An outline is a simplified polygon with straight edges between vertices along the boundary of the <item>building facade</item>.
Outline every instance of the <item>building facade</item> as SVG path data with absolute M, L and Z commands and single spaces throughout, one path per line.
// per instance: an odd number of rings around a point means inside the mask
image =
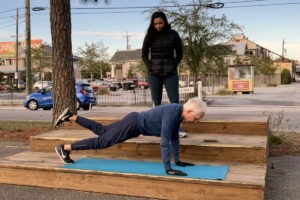
M 128 77 L 128 73 L 130 68 L 133 67 L 135 67 L 141 59 L 142 51 L 141 49 L 137 49 L 133 50 L 122 50 L 115 52 L 115 53 L 110 60 L 111 68 L 111 74 L 110 72 L 111 78 L 116 78 L 117 80 L 121 80 Z

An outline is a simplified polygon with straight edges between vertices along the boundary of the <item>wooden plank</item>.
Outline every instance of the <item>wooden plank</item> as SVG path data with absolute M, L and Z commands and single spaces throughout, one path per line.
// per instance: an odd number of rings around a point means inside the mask
M 197 123 L 183 122 L 182 126 L 187 132 L 192 133 L 210 133 L 229 134 L 252 135 L 267 135 L 268 131 L 267 121 L 258 122 L 250 121 L 201 121 Z M 119 120 L 121 119 L 113 118 L 90 118 L 93 120 L 103 124 L 106 125 L 114 122 Z M 75 123 L 65 123 L 64 128 L 69 129 L 84 129 Z
M 80 170 L 61 169 L 57 158 L 54 153 L 26 152 L 5 158 L 0 161 L 0 183 L 16 184 L 45 187 L 71 189 L 84 191 L 88 191 L 108 193 L 124 195 L 166 199 L 195 199 L 226 200 L 261 200 L 264 198 L 265 180 L 265 176 L 266 167 L 263 165 L 254 165 L 242 163 L 231 163 L 229 173 L 225 181 L 215 180 L 207 180 L 171 177 L 163 177 L 144 175 L 126 174 L 111 172 L 88 171 Z M 211 165 L 217 163 L 201 163 Z
M 209 133 L 228 134 L 251 135 L 259 135 L 266 136 L 268 133 L 268 127 L 267 122 L 247 122 L 227 121 L 202 121 L 204 122 L 196 123 L 183 123 L 183 127 L 187 132 L 194 133 Z
M 69 173 L 60 171 L 19 169 L 7 168 L 1 168 L 0 166 L 1 172 L 0 178 L 1 183 L 35 186 L 52 188 L 69 189 L 84 191 L 107 193 L 123 195 L 167 199 L 177 199 L 204 200 L 208 199 L 213 200 L 263 200 L 265 190 L 261 189 L 241 188 L 226 186 L 221 186 L 187 183 L 172 182 L 161 180 L 152 180 L 136 178 L 103 175 L 99 174 L 91 174 L 79 173 L 75 171 L 73 173 Z M 184 191 L 182 190 L 184 186 Z
M 192 134 L 187 138 L 181 139 L 180 155 L 182 159 L 193 161 L 205 160 L 206 161 L 223 161 L 242 162 L 263 163 L 267 161 L 266 150 L 267 137 L 263 136 L 253 136 L 214 134 Z M 95 151 L 79 151 L 74 153 L 84 154 L 89 153 L 89 154 L 113 156 L 126 156 L 132 158 L 138 157 L 161 158 L 160 145 L 160 138 L 158 137 L 141 136 L 109 148 Z M 61 129 L 63 130 L 54 131 L 31 137 L 31 149 L 35 151 L 48 151 L 52 152 L 55 146 L 59 144 L 66 144 L 96 136 L 87 130 L 71 130 Z M 203 142 L 206 140 L 210 140 L 215 138 L 218 142 Z

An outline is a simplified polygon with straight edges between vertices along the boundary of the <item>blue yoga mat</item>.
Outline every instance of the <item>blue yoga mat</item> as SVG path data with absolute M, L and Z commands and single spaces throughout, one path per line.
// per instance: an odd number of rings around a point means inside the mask
M 104 159 L 86 158 L 82 158 L 78 160 L 73 164 L 66 164 L 61 168 L 71 169 L 90 170 L 101 171 L 116 172 L 125 173 L 142 174 L 149 175 L 168 176 L 172 176 L 165 173 L 165 171 L 162 162 L 152 162 L 138 161 L 116 160 Z M 220 180 L 224 180 L 228 172 L 229 168 L 228 166 L 218 166 L 198 165 L 186 167 L 180 167 L 172 164 L 172 168 L 175 169 L 180 170 L 188 174 L 188 176 L 177 176 L 175 177 L 188 178 L 203 179 Z

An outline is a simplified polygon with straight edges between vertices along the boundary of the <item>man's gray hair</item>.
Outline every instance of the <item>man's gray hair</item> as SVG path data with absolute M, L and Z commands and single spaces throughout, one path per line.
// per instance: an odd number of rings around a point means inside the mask
M 200 98 L 196 97 L 190 99 L 184 104 L 184 108 L 188 110 L 192 110 L 193 112 L 197 114 L 204 113 L 205 113 L 207 108 L 206 103 L 201 100 Z

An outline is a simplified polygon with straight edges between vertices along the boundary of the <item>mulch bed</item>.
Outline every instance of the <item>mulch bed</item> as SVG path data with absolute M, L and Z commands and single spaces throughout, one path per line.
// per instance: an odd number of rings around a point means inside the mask
M 31 135 L 32 136 L 37 135 L 41 133 L 49 131 L 49 128 L 43 127 L 39 128 L 35 127 L 37 128 L 28 128 L 24 130 L 0 130 L 0 141 L 3 142 L 25 142 L 29 143 Z

